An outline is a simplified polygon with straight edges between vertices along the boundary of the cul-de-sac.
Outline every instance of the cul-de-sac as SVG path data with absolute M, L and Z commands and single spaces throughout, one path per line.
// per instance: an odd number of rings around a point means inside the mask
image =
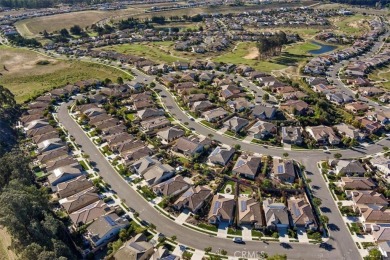
M 282 259 L 381 260 L 390 259 L 390 0 L 25 0 L 0 0 L 0 260 L 59 260 L 88 259 L 125 260 Z

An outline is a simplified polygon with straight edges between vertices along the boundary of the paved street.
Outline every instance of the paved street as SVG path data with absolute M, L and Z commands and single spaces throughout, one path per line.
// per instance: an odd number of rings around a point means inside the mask
M 337 206 L 330 194 L 322 177 L 317 167 L 317 162 L 324 159 L 333 158 L 333 154 L 340 153 L 346 158 L 355 158 L 377 153 L 382 151 L 384 146 L 390 146 L 390 141 L 386 139 L 374 144 L 346 150 L 334 150 L 327 154 L 320 150 L 288 150 L 289 157 L 303 163 L 310 174 L 311 185 L 317 187 L 314 191 L 315 196 L 322 200 L 321 208 L 330 221 L 330 238 L 328 242 L 333 249 L 329 250 L 321 249 L 318 245 L 308 244 L 292 244 L 292 249 L 285 249 L 277 243 L 266 244 L 261 242 L 248 241 L 245 245 L 238 245 L 224 238 L 210 236 L 185 227 L 163 216 L 151 206 L 120 177 L 85 134 L 67 113 L 67 104 L 63 104 L 59 111 L 58 117 L 60 121 L 76 139 L 77 143 L 81 144 L 85 153 L 89 154 L 92 161 L 96 162 L 96 167 L 100 170 L 100 174 L 115 190 L 120 198 L 125 199 L 125 203 L 140 213 L 140 217 L 156 225 L 158 230 L 168 236 L 176 235 L 180 243 L 202 250 L 210 245 L 214 250 L 225 249 L 232 256 L 238 251 L 260 252 L 265 250 L 268 254 L 287 253 L 290 259 L 357 259 L 361 258 L 354 242 L 338 211 Z M 287 151 L 281 148 L 269 147 L 241 141 L 219 134 L 214 130 L 190 120 L 186 114 L 180 109 L 169 92 L 162 85 L 157 83 L 155 90 L 159 91 L 160 98 L 174 118 L 178 120 L 196 133 L 206 136 L 212 135 L 212 139 L 231 146 L 239 143 L 243 150 L 274 156 L 281 156 Z M 136 69 L 131 69 L 138 81 L 146 83 L 153 82 L 155 78 L 144 74 Z M 249 89 L 256 90 L 256 86 L 241 80 Z M 340 69 L 341 63 L 334 66 L 335 72 Z M 345 90 L 352 91 L 339 82 Z M 260 102 L 260 97 L 255 98 Z
M 261 242 L 249 241 L 243 245 L 235 244 L 229 239 L 213 237 L 182 226 L 167 218 L 152 207 L 135 191 L 131 188 L 111 166 L 73 119 L 69 115 L 67 109 L 68 103 L 63 103 L 58 112 L 58 119 L 75 139 L 75 142 L 81 145 L 84 152 L 89 155 L 91 161 L 96 162 L 96 166 L 99 170 L 99 173 L 105 181 L 111 185 L 120 198 L 124 199 L 126 204 L 140 213 L 140 217 L 145 220 L 156 225 L 158 231 L 163 233 L 167 236 L 176 235 L 179 242 L 191 247 L 202 250 L 210 245 L 214 251 L 220 249 L 225 249 L 229 255 L 234 256 L 235 252 L 247 251 L 252 252 L 257 252 L 264 251 L 270 254 L 285 253 L 289 255 L 289 259 L 342 259 L 342 253 L 348 259 L 354 260 L 360 258 L 353 246 L 351 249 L 344 248 L 341 243 L 336 243 L 336 239 L 330 242 L 334 249 L 329 251 L 321 248 L 317 245 L 311 244 L 291 244 L 292 249 L 285 249 L 277 243 L 272 243 L 266 244 Z M 340 233 L 346 234 L 346 240 L 351 239 L 348 232 L 341 227 Z M 353 254 L 349 254 L 349 250 L 353 250 Z

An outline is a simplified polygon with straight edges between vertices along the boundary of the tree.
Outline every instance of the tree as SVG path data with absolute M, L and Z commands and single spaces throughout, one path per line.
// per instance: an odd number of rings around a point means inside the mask
M 270 97 L 268 93 L 265 93 L 262 98 L 264 102 L 265 101 L 268 101 Z
M 224 256 L 227 255 L 227 251 L 223 249 L 220 251 L 220 254 Z
M 203 250 L 207 253 L 210 253 L 212 251 L 212 247 L 207 247 Z
M 325 225 L 327 225 L 329 222 L 329 218 L 325 215 L 321 215 L 320 217 L 320 221 Z
M 378 260 L 382 259 L 382 255 L 380 251 L 376 248 L 369 250 L 369 255 L 363 258 L 366 260 Z
M 63 37 L 67 37 L 66 38 L 70 37 L 69 31 L 68 30 L 64 28 L 65 29 L 61 29 L 60 31 L 60 35 Z
M 335 159 L 340 159 L 342 156 L 343 155 L 339 153 L 335 153 L 334 156 Z
M 289 155 L 286 151 L 284 154 L 283 152 L 283 157 L 288 157 Z
M 121 85 L 125 82 L 124 81 L 122 77 L 118 77 L 117 79 L 117 83 Z
M 317 207 L 319 207 L 322 203 L 321 199 L 320 199 L 316 197 L 315 196 L 312 200 L 313 204 Z
M 235 150 L 240 150 L 241 149 L 241 145 L 239 144 L 235 144 L 234 147 Z
M 174 234 L 171 238 L 172 242 L 173 241 L 177 240 L 177 238 Z
M 72 33 L 74 35 L 81 35 L 83 31 L 81 27 L 78 25 L 74 25 L 74 26 L 70 28 L 70 33 Z

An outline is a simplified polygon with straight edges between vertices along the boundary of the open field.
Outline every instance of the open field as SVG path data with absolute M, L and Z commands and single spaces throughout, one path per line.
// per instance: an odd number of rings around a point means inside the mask
M 64 61 L 48 58 L 44 56 L 28 50 L 16 49 L 4 46 L 0 46 L 0 84 L 10 89 L 15 95 L 17 102 L 22 103 L 30 97 L 52 88 L 81 80 L 94 79 L 102 79 L 109 78 L 114 81 L 120 76 L 126 79 L 128 76 L 115 69 L 93 63 L 74 61 Z M 38 65 L 37 62 L 45 60 L 50 63 L 46 65 Z
M 125 10 L 105 11 L 87 11 L 68 13 L 54 15 L 50 16 L 40 17 L 18 21 L 15 25 L 20 34 L 26 37 L 31 37 L 39 35 L 39 33 L 46 30 L 50 33 L 51 32 L 58 31 L 64 28 L 69 28 L 74 25 L 78 25 L 83 28 L 91 25 L 103 19 L 109 19 L 113 17 L 119 16 L 135 12 L 135 9 L 123 9 Z
M 298 55 L 309 55 L 308 52 L 313 50 L 317 50 L 321 48 L 321 47 L 313 43 L 309 42 L 303 42 L 305 43 L 300 43 L 294 44 L 285 48 L 285 51 L 291 54 Z
M 302 51 L 296 44 L 289 46 L 284 50 L 280 56 L 272 58 L 266 61 L 262 61 L 257 59 L 256 43 L 251 42 L 249 43 L 242 43 L 238 44 L 235 50 L 216 57 L 213 60 L 220 62 L 239 64 L 243 64 L 251 66 L 259 71 L 270 72 L 274 70 L 279 70 L 287 68 L 289 66 L 298 66 L 302 62 L 311 57 L 312 56 L 306 53 L 310 50 L 315 47 L 308 43 L 298 45 L 304 45 Z
M 376 70 L 371 73 L 370 72 L 369 78 L 374 81 L 382 81 L 384 80 L 386 82 L 381 82 L 376 84 L 376 85 L 385 87 L 389 92 L 390 90 L 390 67 L 388 66 L 380 70 Z
M 187 61 L 189 60 L 181 56 L 177 56 L 173 54 L 171 54 L 169 49 L 172 49 L 173 42 L 154 42 L 152 43 L 147 43 L 125 44 L 120 45 L 105 47 L 102 49 L 107 50 L 112 50 L 116 51 L 120 53 L 129 54 L 135 55 L 147 58 L 157 62 L 166 63 L 171 63 L 179 60 L 182 61 Z
M 264 10 L 269 9 L 285 7 L 289 7 L 304 6 L 311 5 L 319 1 L 307 0 L 300 3 L 282 3 L 272 4 L 274 3 L 266 4 L 255 5 L 235 6 L 233 7 L 229 6 L 225 6 L 201 7 L 173 10 L 140 14 L 133 17 L 145 19 L 143 18 L 149 18 L 153 16 L 162 16 L 169 17 L 175 15 L 179 16 L 186 15 L 191 16 L 202 13 L 223 13 L 221 14 L 230 13 L 238 13 L 248 11 Z
M 10 250 L 8 250 L 8 247 L 11 246 L 11 238 L 5 229 L 0 228 L 0 260 L 16 260 L 17 258 L 14 252 Z
M 334 9 L 336 10 L 347 9 L 355 12 L 364 13 L 376 15 L 387 15 L 389 14 L 389 10 L 385 8 L 381 9 L 370 8 L 366 7 L 361 7 L 348 5 L 342 4 L 333 3 L 331 4 L 322 4 L 317 6 L 316 8 L 319 9 Z
M 344 33 L 352 35 L 358 35 L 369 29 L 368 25 L 363 21 L 371 19 L 370 16 L 365 16 L 361 14 L 354 14 L 356 15 L 349 16 L 339 17 L 332 19 L 331 19 L 338 30 L 342 33 Z

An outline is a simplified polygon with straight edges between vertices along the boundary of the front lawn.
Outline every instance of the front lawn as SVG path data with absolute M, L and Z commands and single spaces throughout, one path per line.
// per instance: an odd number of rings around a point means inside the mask
M 235 230 L 231 228 L 228 228 L 228 233 L 229 235 L 233 235 L 242 236 L 242 230 L 238 229 Z
M 90 169 L 87 164 L 84 160 L 80 161 L 79 162 L 79 163 L 85 171 L 89 170 Z
M 218 232 L 218 228 L 216 226 L 203 223 L 201 223 L 197 225 L 199 226 L 197 227 L 211 231 Z

